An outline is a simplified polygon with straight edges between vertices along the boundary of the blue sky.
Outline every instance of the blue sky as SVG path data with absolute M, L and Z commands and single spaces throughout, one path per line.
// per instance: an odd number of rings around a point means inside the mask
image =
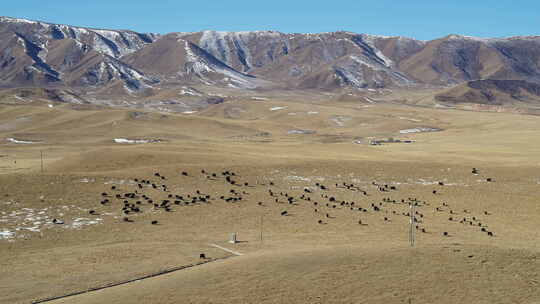
M 116 29 L 130 29 L 142 32 L 155 32 L 162 33 L 186 31 L 197 31 L 206 29 L 232 31 L 251 30 L 276 30 L 284 32 L 309 33 L 345 30 L 354 32 L 384 35 L 398 35 L 427 40 L 442 37 L 449 33 L 485 37 L 502 37 L 520 35 L 540 35 L 540 0 L 526 0 L 521 1 L 493 0 L 416 0 L 324 1 L 284 0 L 261 1 L 253 0 L 222 0 L 218 1 L 206 0 L 175 1 L 169 0 L 106 0 L 69 0 L 19 0 L 2 2 L 0 14 L 6 16 L 41 20 L 55 23 Z

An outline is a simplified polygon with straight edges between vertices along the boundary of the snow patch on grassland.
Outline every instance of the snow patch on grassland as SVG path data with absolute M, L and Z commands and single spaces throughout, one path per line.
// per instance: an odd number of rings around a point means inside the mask
M 0 211 L 0 224 L 13 228 L 0 228 L 0 240 L 8 240 L 16 238 L 22 238 L 28 236 L 28 232 L 36 233 L 42 232 L 53 227 L 60 227 L 66 229 L 79 229 L 86 226 L 101 224 L 104 219 L 97 217 L 91 219 L 85 218 L 75 218 L 71 221 L 68 220 L 64 221 L 65 213 L 71 210 L 78 212 L 87 212 L 88 210 L 72 205 L 64 205 L 60 206 L 39 208 L 21 208 L 11 211 Z M 16 205 L 19 203 L 13 202 L 4 202 L 5 205 Z
M 399 119 L 404 120 L 406 120 L 416 122 L 421 122 L 421 120 L 412 118 L 405 117 L 401 117 L 400 115 Z
M 154 143 L 158 143 L 162 141 L 158 139 L 135 139 L 119 138 L 115 138 L 112 140 L 116 143 L 123 144 L 135 144 Z
M 442 129 L 426 127 L 416 127 L 418 128 L 414 128 L 401 130 L 398 132 L 402 134 L 416 133 L 429 132 L 433 132 L 442 131 Z
M 294 130 L 290 130 L 286 133 L 291 134 L 314 134 L 317 133 L 313 130 L 308 130 L 296 129 L 292 129 Z
M 36 141 L 24 140 L 20 140 L 13 138 L 10 137 L 5 139 L 9 142 L 10 142 L 18 144 L 32 144 L 39 143 L 42 141 Z
M 292 176 L 287 176 L 284 178 L 285 180 L 296 181 L 301 181 L 310 182 L 311 180 L 310 178 L 301 176 L 291 175 Z
M 341 127 L 345 126 L 346 122 L 350 121 L 352 118 L 353 117 L 338 115 L 336 115 L 332 117 L 329 119 L 337 125 L 337 126 Z
M 11 231 L 4 229 L 5 230 L 0 230 L 0 240 L 5 239 L 9 239 L 14 237 L 15 235 L 15 233 Z
M 85 226 L 100 224 L 103 220 L 104 219 L 98 218 L 89 219 L 87 218 L 75 218 L 71 224 L 65 227 L 67 227 L 75 229 L 79 229 Z
M 182 89 L 180 91 L 180 95 L 198 96 L 202 96 L 202 94 L 196 91 L 191 88 L 187 87 L 182 87 Z

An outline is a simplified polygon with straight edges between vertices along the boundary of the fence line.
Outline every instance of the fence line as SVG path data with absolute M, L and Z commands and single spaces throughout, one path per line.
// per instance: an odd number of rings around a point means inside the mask
M 208 263 L 226 259 L 230 258 L 235 256 L 228 256 L 226 257 L 218 258 L 206 260 L 201 262 L 171 268 L 146 275 L 132 279 L 122 281 L 94 287 L 84 290 L 77 291 L 62 295 L 56 296 L 35 300 L 30 303 L 34 304 L 43 303 L 78 295 L 109 288 L 134 282 L 166 274 L 184 269 L 202 265 Z

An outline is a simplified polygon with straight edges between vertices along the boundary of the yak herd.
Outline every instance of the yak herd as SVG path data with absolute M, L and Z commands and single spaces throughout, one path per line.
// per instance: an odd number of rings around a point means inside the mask
M 265 192 L 266 200 L 259 200 L 255 203 L 261 207 L 268 207 L 268 204 L 274 204 L 280 208 L 274 215 L 286 217 L 291 215 L 292 206 L 299 206 L 311 208 L 315 216 L 316 223 L 322 225 L 330 223 L 336 219 L 336 210 L 345 210 L 357 215 L 357 223 L 361 226 L 368 226 L 368 221 L 378 220 L 385 222 L 391 222 L 394 217 L 406 217 L 411 219 L 416 230 L 422 233 L 436 233 L 428 228 L 425 212 L 431 208 L 438 214 L 448 214 L 448 221 L 465 225 L 492 238 L 495 234 L 489 230 L 485 222 L 481 220 L 479 215 L 474 215 L 467 209 L 457 211 L 446 202 L 432 203 L 412 197 L 396 199 L 389 197 L 399 193 L 399 189 L 395 185 L 383 184 L 372 182 L 370 187 L 364 188 L 354 184 L 345 182 L 326 185 L 318 182 L 300 189 L 295 190 L 296 194 L 292 194 L 287 191 L 279 190 L 273 181 L 263 183 L 257 182 L 251 184 L 246 181 L 242 181 L 238 174 L 230 170 L 211 173 L 203 169 L 197 174 L 181 171 L 174 174 L 179 178 L 199 178 L 197 185 L 203 185 L 203 181 L 224 182 L 229 190 L 225 191 L 220 195 L 212 195 L 199 188 L 192 193 L 173 193 L 167 183 L 169 179 L 157 171 L 149 178 L 132 178 L 132 185 L 123 185 L 122 187 L 132 187 L 131 192 L 114 185 L 101 194 L 100 204 L 104 207 L 113 206 L 120 209 L 122 221 L 127 222 L 135 222 L 136 215 L 150 210 L 167 212 L 171 212 L 176 208 L 188 206 L 209 204 L 221 202 L 231 204 L 241 203 L 246 204 L 254 203 L 249 197 L 251 191 L 255 189 Z M 436 188 L 431 191 L 434 200 L 440 201 L 445 199 Z M 337 197 L 344 192 L 353 192 L 348 195 L 356 200 L 342 200 Z M 376 201 L 370 191 L 380 192 L 385 197 Z M 415 205 L 414 214 L 396 210 L 409 210 L 411 205 Z M 447 230 L 439 234 L 444 237 L 452 236 Z M 147 222 L 152 225 L 159 225 L 158 219 Z M 485 217 L 492 214 L 485 209 L 481 215 Z M 434 185 L 440 188 L 445 186 L 444 182 L 439 182 Z M 95 210 L 89 210 L 89 215 L 99 215 Z M 472 168 L 472 174 L 479 175 L 478 169 Z M 493 182 L 493 178 L 487 178 L 486 182 Z M 373 216 L 367 221 L 367 214 Z M 393 208 L 401 204 L 402 208 Z

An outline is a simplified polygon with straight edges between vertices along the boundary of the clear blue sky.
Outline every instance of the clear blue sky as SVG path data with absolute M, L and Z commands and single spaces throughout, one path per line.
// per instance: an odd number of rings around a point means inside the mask
M 185 31 L 198 31 L 207 29 L 233 31 L 248 30 L 276 30 L 284 32 L 309 33 L 345 30 L 354 32 L 384 35 L 400 35 L 427 40 L 441 37 L 451 33 L 484 37 L 499 37 L 521 35 L 540 35 L 540 0 L 402 0 L 343 1 L 339 0 L 322 1 L 288 0 L 222 0 L 218 1 L 206 0 L 173 1 L 169 0 L 26 0 L 9 1 L 2 1 L 0 15 L 41 20 L 50 22 L 82 26 L 164 33 Z

